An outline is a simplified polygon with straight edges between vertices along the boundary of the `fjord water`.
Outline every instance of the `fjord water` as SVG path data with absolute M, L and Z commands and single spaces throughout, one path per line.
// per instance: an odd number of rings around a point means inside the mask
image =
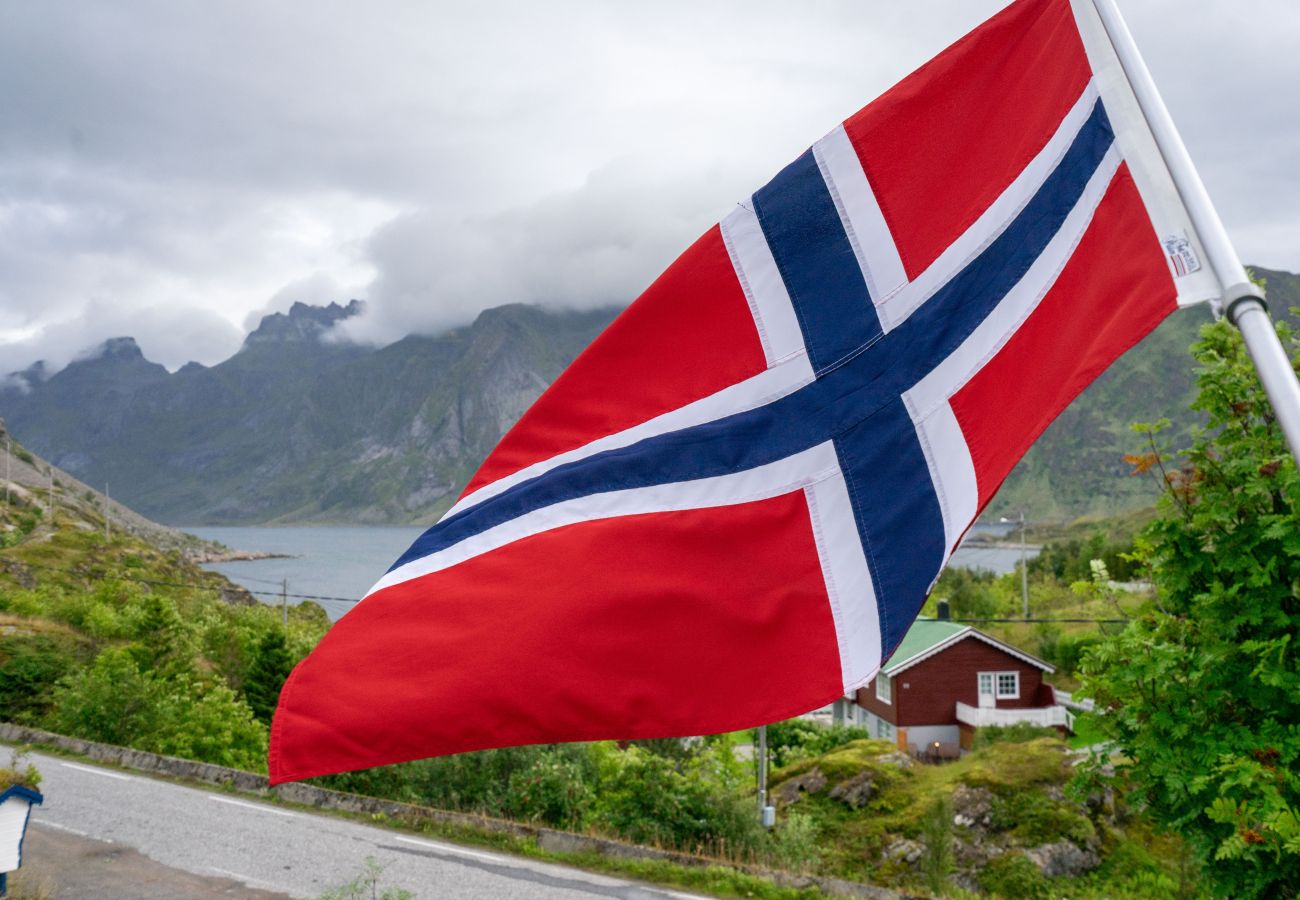
M 278 604 L 281 581 L 287 581 L 289 594 L 336 598 L 318 601 L 333 621 L 340 618 L 362 597 L 424 530 L 424 526 L 293 526 L 271 527 L 232 526 L 194 526 L 183 529 L 202 538 L 219 542 L 235 550 L 283 554 L 286 558 L 238 561 L 205 564 L 204 568 L 218 572 L 251 591 L 263 602 Z M 299 602 L 299 598 L 289 596 L 289 603 Z
M 361 598 L 425 529 L 421 526 L 196 526 L 183 529 L 202 538 L 217 541 L 235 550 L 283 554 L 286 558 L 240 561 L 205 564 L 204 568 L 219 572 L 249 590 L 262 601 L 272 604 L 280 603 L 281 581 L 287 581 L 290 604 L 300 601 L 292 594 L 331 598 L 318 601 L 333 621 L 341 617 Z M 975 546 L 968 543 L 953 554 L 950 565 L 1004 574 L 1014 570 L 1020 558 L 1019 548 L 1003 546 Z M 1007 527 L 975 525 L 969 537 L 1009 537 Z M 1037 547 L 1028 548 L 1029 558 L 1037 554 Z

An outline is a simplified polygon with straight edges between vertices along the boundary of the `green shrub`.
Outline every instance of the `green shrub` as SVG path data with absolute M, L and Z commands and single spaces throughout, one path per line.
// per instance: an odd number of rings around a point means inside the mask
M 1133 559 L 1134 545 L 1132 540 L 1117 543 L 1109 541 L 1104 533 L 1096 532 L 1085 540 L 1077 539 L 1047 543 L 1033 559 L 1029 560 L 1028 567 L 1031 576 L 1048 576 L 1065 583 L 1088 581 L 1092 578 L 1092 560 L 1102 560 L 1111 578 L 1120 581 L 1128 581 L 1143 575 L 1140 564 Z
M 0 591 L 0 610 L 6 611 L 18 616 L 29 617 L 42 616 L 46 607 L 46 597 L 51 589 L 45 587 L 35 590 L 22 590 Z
M 816 822 L 811 815 L 791 811 L 772 833 L 772 857 L 781 868 L 799 871 L 806 871 L 815 867 L 820 860 L 822 854 Z
M 572 762 L 584 781 L 595 782 L 596 764 L 588 744 L 567 744 L 550 746 L 523 746 L 467 753 L 410 762 L 324 777 L 318 780 L 321 785 L 334 789 L 383 797 L 445 809 L 479 813 L 501 817 L 509 814 L 509 783 L 517 774 L 556 760 Z
M 767 740 L 772 762 L 779 769 L 799 760 L 821 755 L 856 740 L 870 739 L 871 736 L 865 728 L 834 726 L 825 726 L 809 719 L 797 718 L 771 724 L 767 728 Z
M 1033 846 L 1056 842 L 1064 838 L 1080 844 L 1088 842 L 1095 834 L 1094 826 L 1077 806 L 1054 800 L 1043 792 L 1031 789 L 1023 789 L 995 795 L 992 806 L 992 826 L 995 830 L 1009 832 L 1024 846 Z
M 1038 646 L 1039 654 L 1047 661 L 1053 664 L 1061 674 L 1072 675 L 1077 673 L 1084 657 L 1091 648 L 1098 645 L 1102 640 L 1101 634 L 1063 635 L 1058 632 L 1043 634 Z
M 141 671 L 132 656 L 124 649 L 112 649 L 101 653 L 91 666 L 62 678 L 53 693 L 48 725 L 55 732 L 122 746 L 132 746 L 133 740 L 156 732 L 161 688 L 156 679 Z
M 26 637 L 6 639 L 0 646 L 0 720 L 29 723 L 39 720 L 47 711 L 51 702 L 50 690 L 52 685 L 74 668 L 79 663 L 73 651 L 48 635 L 35 635 Z
M 740 856 L 754 855 L 766 839 L 758 820 L 752 796 L 742 796 L 736 784 L 730 781 L 728 769 L 713 758 L 720 750 L 707 744 L 682 765 L 633 745 L 622 752 L 599 744 L 600 752 L 599 790 L 593 813 L 593 822 L 632 841 L 691 851 Z
M 955 567 L 949 567 L 943 571 L 931 597 L 947 599 L 950 606 L 950 615 L 956 619 L 976 619 L 997 617 L 1003 611 L 995 585 L 995 575 L 985 570 L 973 570 Z
M 1005 726 L 984 726 L 975 731 L 971 749 L 980 749 L 1001 743 L 1023 743 L 1045 737 L 1059 737 L 1059 733 L 1055 729 L 1038 726 L 1028 723 L 1016 723 Z
M 88 739 L 253 771 L 264 771 L 267 742 L 267 729 L 255 719 L 246 705 L 222 681 L 204 682 L 184 673 L 165 679 L 151 670 L 142 669 L 129 649 L 117 648 L 102 652 L 89 667 L 62 678 L 54 691 L 47 723 L 51 730 Z
M 576 761 L 549 755 L 533 766 L 513 772 L 508 783 L 506 810 L 512 818 L 541 822 L 554 827 L 576 830 L 582 827 L 594 799 L 594 791 L 586 779 L 583 769 Z
M 981 887 L 990 894 L 1015 900 L 1038 900 L 1049 896 L 1048 880 L 1027 856 L 1017 852 L 1008 852 L 992 859 L 985 867 L 979 877 Z

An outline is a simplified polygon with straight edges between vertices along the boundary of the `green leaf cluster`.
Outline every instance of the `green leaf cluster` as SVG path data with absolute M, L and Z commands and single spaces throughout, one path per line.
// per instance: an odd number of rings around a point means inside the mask
M 1231 896 L 1293 896 L 1300 891 L 1300 838 L 1296 817 L 1300 802 L 1300 654 L 1296 645 L 1300 614 L 1300 478 L 1237 332 L 1225 322 L 1205 327 L 1193 353 L 1199 364 L 1195 408 L 1206 415 L 1206 425 L 1195 432 L 1190 449 L 1174 456 L 1159 443 L 1163 423 L 1138 427 L 1149 439 L 1148 468 L 1165 486 L 1160 515 L 1137 539 L 1137 553 L 1151 569 L 1156 598 L 1123 632 L 1094 646 L 1084 661 L 1085 689 L 1105 712 L 1095 720 L 1124 753 L 1119 772 L 1155 820 L 1177 830 L 1193 848 L 1218 891 Z M 1279 335 L 1295 354 L 1292 331 L 1279 325 Z M 1108 774 L 1099 758 L 1091 769 L 1094 780 Z
M 870 735 L 866 728 L 852 727 L 842 727 L 828 728 L 807 719 L 795 718 L 771 724 L 767 728 L 767 741 L 772 764 L 779 768 L 788 766 L 800 760 L 828 753 L 854 741 L 871 739 Z

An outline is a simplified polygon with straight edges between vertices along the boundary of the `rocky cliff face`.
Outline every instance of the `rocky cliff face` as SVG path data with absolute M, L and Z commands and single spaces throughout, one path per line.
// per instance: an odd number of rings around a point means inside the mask
M 343 522 L 426 523 L 445 510 L 488 452 L 538 395 L 612 318 L 615 310 L 560 314 L 518 304 L 487 310 L 472 325 L 435 337 L 411 336 L 379 349 L 321 340 L 333 325 L 362 308 L 357 301 L 320 307 L 297 304 L 286 314 L 267 316 L 234 357 L 210 368 L 191 363 L 172 375 L 144 358 L 131 338 L 117 339 L 51 377 L 39 363 L 17 377 L 29 386 L 0 389 L 0 413 L 26 445 L 93 486 L 111 482 L 114 494 L 154 518 L 180 523 Z M 1044 433 L 990 504 L 988 515 L 1014 515 L 1022 509 L 1037 521 L 1100 513 L 1153 504 L 1157 492 L 1148 480 L 1131 478 L 1121 456 L 1138 448 L 1129 423 L 1170 417 L 1172 446 L 1182 446 L 1199 418 L 1188 410 L 1196 389 L 1188 347 L 1209 313 L 1203 309 L 1177 312 L 1143 343 L 1119 360 Z M 1272 311 L 1279 316 L 1300 303 L 1300 276 L 1257 268 L 1267 281 Z
M 296 304 L 289 312 L 266 317 L 235 356 L 210 368 L 191 363 L 173 374 L 146 360 L 130 337 L 110 340 L 96 353 L 47 378 L 38 366 L 23 375 L 29 388 L 0 390 L 0 412 L 28 445 L 89 484 L 112 483 L 114 494 L 154 518 L 182 523 L 242 523 L 284 521 L 425 522 L 445 509 L 482 459 L 525 409 L 615 314 L 613 309 L 590 313 L 551 313 L 519 304 L 486 311 L 470 326 L 436 337 L 412 336 L 380 349 L 321 340 L 332 325 L 362 308 L 355 302 L 321 307 Z

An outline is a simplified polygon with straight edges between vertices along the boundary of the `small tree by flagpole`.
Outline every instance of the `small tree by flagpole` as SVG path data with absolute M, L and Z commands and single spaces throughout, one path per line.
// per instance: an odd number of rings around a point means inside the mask
M 1216 314 L 1224 314 L 1239 330 L 1295 460 L 1300 466 L 1300 383 L 1273 326 L 1264 301 L 1264 291 L 1251 281 L 1237 254 L 1115 1 L 1111 0 L 1092 0 L 1176 187 L 1200 239 L 1213 270 L 1224 290 Z

